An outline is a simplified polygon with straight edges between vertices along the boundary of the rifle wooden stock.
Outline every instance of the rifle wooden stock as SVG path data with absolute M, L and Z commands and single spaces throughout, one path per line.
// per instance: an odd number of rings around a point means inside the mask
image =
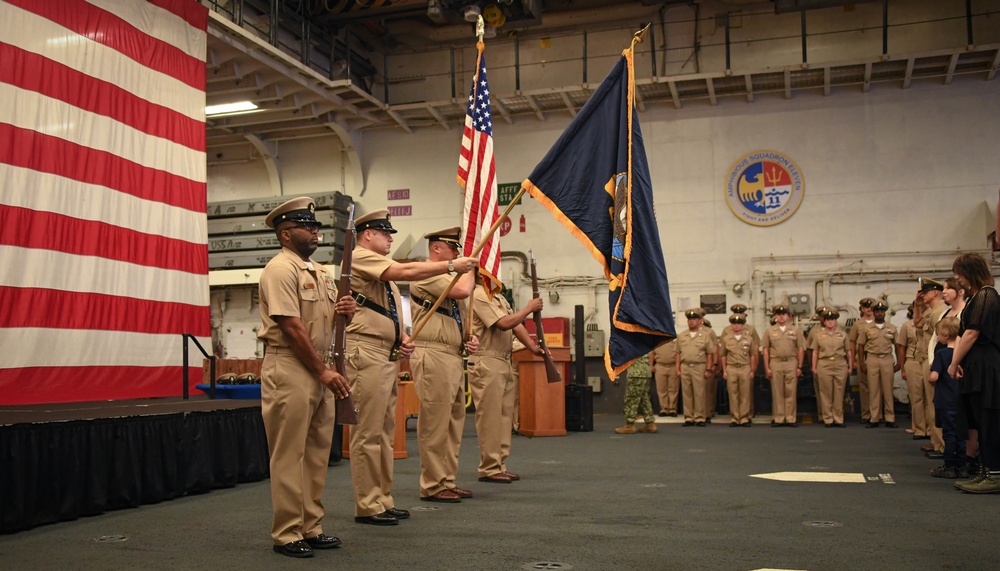
M 354 245 L 354 207 L 352 203 L 349 213 L 348 228 L 345 234 L 344 247 L 341 268 L 341 273 L 338 283 L 338 298 L 350 294 L 351 288 L 350 284 L 351 276 L 352 257 Z M 333 348 L 333 358 L 335 369 L 346 381 L 347 377 L 345 361 L 347 316 L 335 313 L 335 334 Z M 344 425 L 356 425 L 359 421 L 357 409 L 352 395 L 348 392 L 348 396 L 342 399 L 335 399 L 335 405 L 336 423 Z
M 543 355 L 546 371 L 546 378 L 549 383 L 561 382 L 561 376 L 552 359 L 545 341 L 544 331 L 542 321 L 541 311 L 533 311 L 533 318 L 535 322 L 536 342 L 539 347 L 543 350 Z M 532 292 L 533 298 L 539 298 L 540 294 L 538 284 L 535 261 L 532 253 L 530 259 L 530 270 L 532 286 Z

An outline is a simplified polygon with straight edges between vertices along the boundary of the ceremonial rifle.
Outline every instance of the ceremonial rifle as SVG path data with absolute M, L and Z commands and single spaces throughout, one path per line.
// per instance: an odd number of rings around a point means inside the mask
M 351 268 L 355 237 L 354 216 L 354 204 L 349 207 L 347 227 L 345 235 L 340 277 L 337 288 L 338 296 L 350 295 Z M 335 312 L 335 331 L 334 340 L 330 350 L 335 369 L 346 381 L 347 379 L 345 360 L 347 316 Z M 352 395 L 349 393 L 344 399 L 335 399 L 335 405 L 336 423 L 344 425 L 356 425 L 359 421 L 357 409 Z
M 535 322 L 536 343 L 543 351 L 543 357 L 545 364 L 547 381 L 550 383 L 561 382 L 561 376 L 552 359 L 545 341 L 545 337 L 542 322 L 541 311 L 533 311 L 533 318 Z M 533 254 L 533 250 L 529 250 L 532 293 L 532 298 L 539 298 L 540 295 L 536 271 L 536 263 Z

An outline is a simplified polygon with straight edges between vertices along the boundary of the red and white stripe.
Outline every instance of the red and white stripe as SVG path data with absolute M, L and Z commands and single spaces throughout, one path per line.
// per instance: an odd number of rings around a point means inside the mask
M 493 141 L 485 63 L 482 58 L 477 67 L 478 73 L 474 76 L 470 96 L 470 105 L 475 106 L 477 102 L 484 107 L 477 112 L 467 109 L 460 154 L 457 181 L 465 191 L 462 237 L 463 255 L 470 256 L 499 217 L 497 194 L 496 168 L 493 149 Z M 502 287 L 500 276 L 501 256 L 499 235 L 495 232 L 488 238 L 479 255 L 479 268 L 488 292 L 498 292 Z
M 183 362 L 181 333 L 194 334 L 205 347 L 211 347 L 207 251 L 205 125 L 205 68 L 208 10 L 194 0 L 0 0 L 0 167 L 0 329 L 0 405 L 173 396 L 182 393 L 182 371 L 188 366 L 194 383 L 201 379 L 201 355 L 193 347 L 189 364 Z

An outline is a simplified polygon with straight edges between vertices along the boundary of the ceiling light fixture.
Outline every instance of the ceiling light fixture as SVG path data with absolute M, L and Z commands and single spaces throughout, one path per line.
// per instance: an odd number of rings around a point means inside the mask
M 477 22 L 479 17 L 481 14 L 481 10 L 479 6 L 475 4 L 471 4 L 464 8 L 464 17 L 465 21 L 473 23 Z
M 244 113 L 257 110 L 259 106 L 249 101 L 241 101 L 232 103 L 206 106 L 205 111 L 206 116 L 211 116 L 225 114 Z

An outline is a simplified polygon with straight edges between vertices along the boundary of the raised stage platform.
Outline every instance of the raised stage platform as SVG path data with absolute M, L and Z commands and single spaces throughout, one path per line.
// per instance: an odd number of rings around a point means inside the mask
M 200 396 L 187 400 L 172 398 L 31 405 L 0 407 L 0 533 L 10 533 L 41 525 L 151 503 L 267 478 L 269 459 L 259 400 L 213 400 Z

